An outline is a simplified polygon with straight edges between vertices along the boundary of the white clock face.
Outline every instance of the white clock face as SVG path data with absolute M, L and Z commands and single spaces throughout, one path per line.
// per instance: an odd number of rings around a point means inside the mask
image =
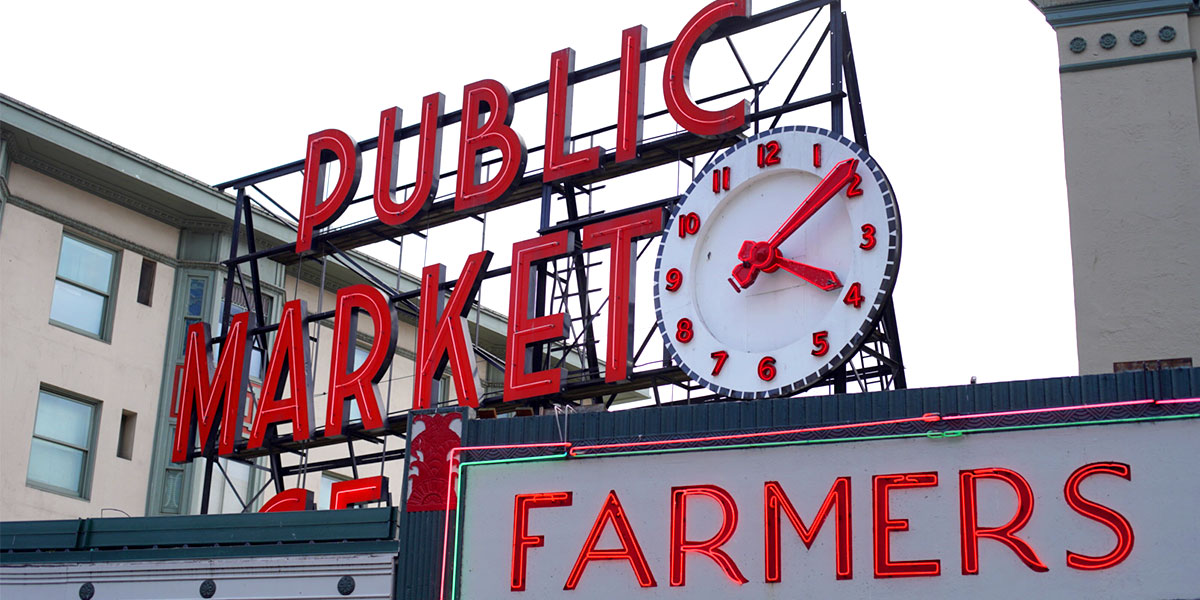
M 893 288 L 900 257 L 900 220 L 892 190 L 883 172 L 867 152 L 849 140 L 816 127 L 785 127 L 757 134 L 731 147 L 707 165 L 672 212 L 656 260 L 655 305 L 660 330 L 672 359 L 693 379 L 719 394 L 745 400 L 791 394 L 810 386 L 851 357 L 875 325 Z

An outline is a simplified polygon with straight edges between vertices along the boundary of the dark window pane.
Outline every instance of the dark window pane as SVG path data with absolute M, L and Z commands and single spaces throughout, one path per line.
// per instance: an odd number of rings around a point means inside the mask
M 147 306 L 151 306 L 157 265 L 155 261 L 143 257 L 140 275 L 137 301 L 142 304 Z

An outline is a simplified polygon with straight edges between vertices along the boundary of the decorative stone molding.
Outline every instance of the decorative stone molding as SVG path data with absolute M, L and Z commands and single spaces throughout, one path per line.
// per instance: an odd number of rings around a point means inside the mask
M 1099 42 L 1100 47 L 1106 50 L 1110 50 L 1114 48 L 1117 43 L 1117 39 L 1115 35 L 1111 33 L 1105 33 L 1100 37 Z
M 178 268 L 180 263 L 174 258 L 121 237 L 109 233 L 94 226 L 64 215 L 18 196 L 9 196 L 8 201 L 12 205 L 61 224 L 107 244 L 131 251 L 174 268 Z
M 1130 33 L 1129 38 L 1130 43 L 1134 46 L 1142 46 L 1147 40 L 1147 35 L 1143 30 L 1139 29 Z
M 1165 43 L 1168 43 L 1174 40 L 1176 36 L 1176 31 L 1173 27 L 1169 26 L 1163 26 L 1158 32 L 1158 36 L 1161 41 Z
M 1087 47 L 1087 43 L 1085 39 L 1081 37 L 1075 37 L 1070 41 L 1069 46 L 1070 51 L 1077 54 L 1082 53 Z

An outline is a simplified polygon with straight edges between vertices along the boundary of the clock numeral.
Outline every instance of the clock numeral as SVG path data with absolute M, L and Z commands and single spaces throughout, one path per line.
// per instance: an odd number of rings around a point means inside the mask
M 859 187 L 862 182 L 862 177 L 857 172 L 853 174 L 853 178 L 849 184 L 846 194 L 848 198 L 860 196 L 864 193 Z
M 821 165 L 821 145 L 818 143 L 813 143 L 813 166 L 819 168 Z
M 688 235 L 694 235 L 699 231 L 701 224 L 701 219 L 695 212 L 690 213 L 681 214 L 679 218 L 679 237 L 684 238 Z
M 666 274 L 665 278 L 667 283 L 666 290 L 670 292 L 676 292 L 681 286 L 683 278 L 681 271 L 676 268 L 670 268 Z
M 843 299 L 843 302 L 847 305 L 853 306 L 855 308 L 860 308 L 865 298 L 861 294 L 861 284 L 855 281 L 849 288 L 847 293 Z
M 781 144 L 777 141 L 773 140 L 763 144 L 759 144 L 757 148 L 757 167 L 762 168 L 779 164 L 782 161 L 779 155 L 781 151 Z
M 764 381 L 770 381 L 774 379 L 777 373 L 775 365 L 775 359 L 770 356 L 765 356 L 760 362 L 757 369 L 759 378 Z
M 690 319 L 682 318 L 677 323 L 676 340 L 682 343 L 689 343 L 694 337 L 693 325 Z
M 713 170 L 713 192 L 718 193 L 723 190 L 727 191 L 730 190 L 731 184 L 731 167 L 724 167 L 719 170 Z
M 716 360 L 715 366 L 712 370 L 711 374 L 715 376 L 719 375 L 722 370 L 725 363 L 729 356 L 728 352 L 722 350 L 710 354 L 710 357 Z
M 829 350 L 829 345 L 826 339 L 828 335 L 828 331 L 813 332 L 813 338 L 814 350 L 810 353 L 814 356 L 824 356 Z
M 870 250 L 874 248 L 876 244 L 876 228 L 870 224 L 865 224 L 861 227 L 863 243 L 860 244 L 860 248 L 864 250 Z

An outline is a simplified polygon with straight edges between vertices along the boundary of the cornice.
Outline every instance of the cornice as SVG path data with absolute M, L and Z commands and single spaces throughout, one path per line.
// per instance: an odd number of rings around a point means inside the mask
M 8 195 L 8 201 L 11 205 L 28 211 L 56 222 L 112 246 L 123 248 L 174 268 L 179 267 L 179 261 L 172 257 L 129 240 L 112 234 L 96 227 L 60 213 L 18 196 Z
M 1198 10 L 1196 0 L 1093 0 L 1093 1 L 1045 6 L 1036 2 L 1049 24 L 1055 28 L 1094 23 L 1178 13 L 1196 13 Z

